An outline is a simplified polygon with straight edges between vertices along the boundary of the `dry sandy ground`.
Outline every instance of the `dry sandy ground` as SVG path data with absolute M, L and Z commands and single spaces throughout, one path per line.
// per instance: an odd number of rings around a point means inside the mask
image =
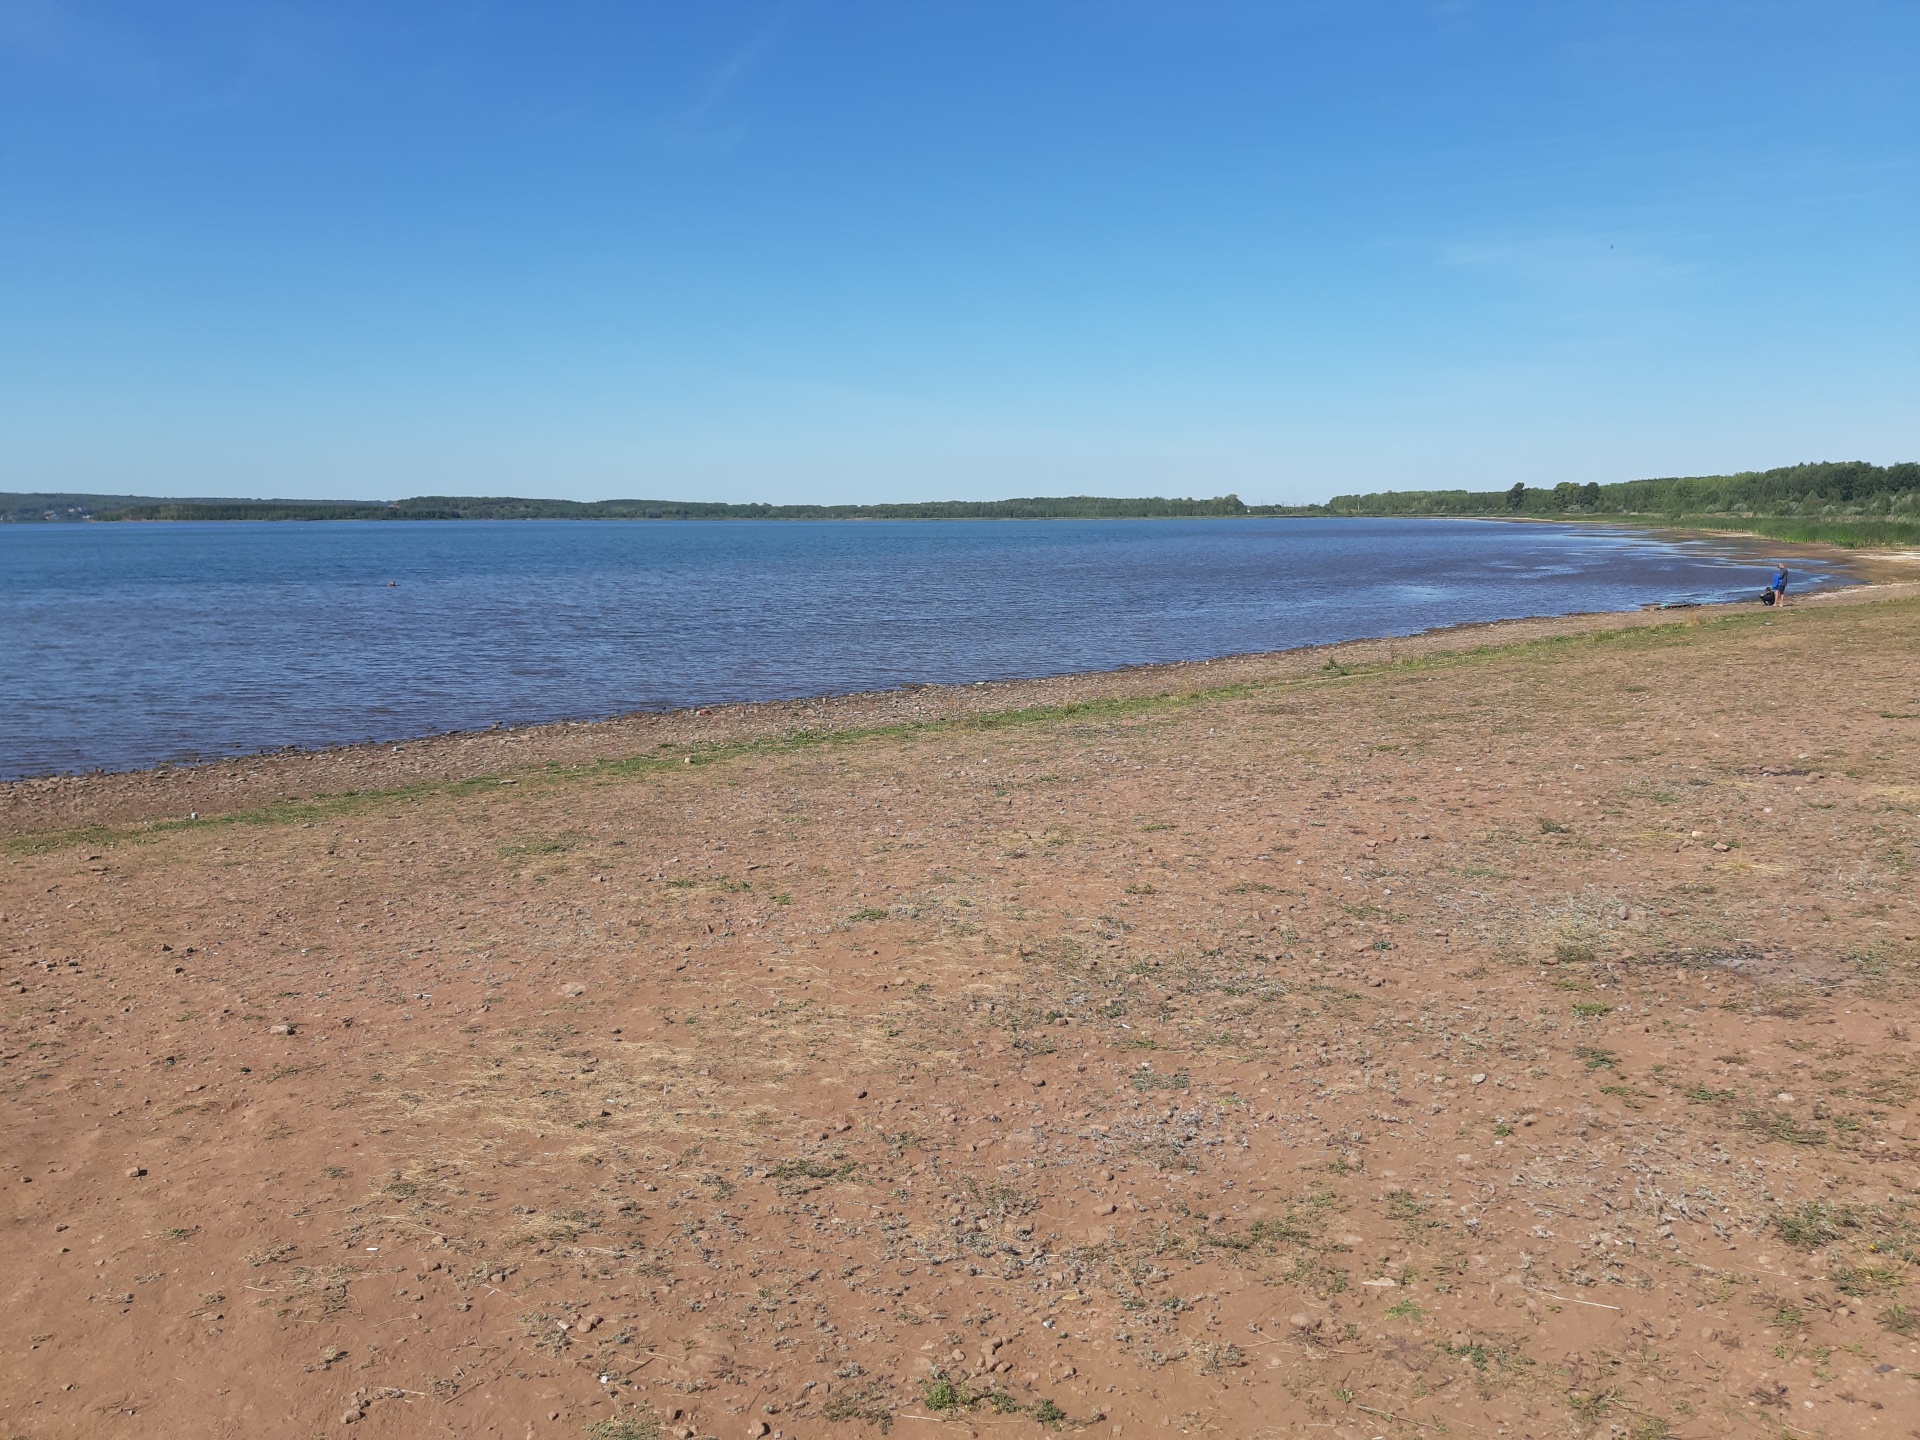
M 452 740 L 402 750 L 394 795 L 313 796 L 387 775 L 397 757 L 373 751 L 3 791 L 0 939 L 4 952 L 0 1433 L 9 1436 L 1023 1436 L 1906 1436 L 1920 1434 L 1920 1168 L 1916 1167 L 1920 601 L 1909 588 L 1741 613 L 1576 619 L 1114 676 Z

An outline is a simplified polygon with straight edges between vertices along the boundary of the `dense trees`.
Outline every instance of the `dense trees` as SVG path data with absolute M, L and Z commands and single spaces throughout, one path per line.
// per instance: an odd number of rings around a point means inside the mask
M 497 497 L 417 497 L 396 502 L 169 500 L 122 496 L 0 494 L 0 520 L 83 519 L 146 520 L 281 519 L 929 519 L 1116 518 L 1291 515 L 1633 517 L 1727 523 L 1765 519 L 1775 522 L 1768 531 L 1790 538 L 1780 525 L 1799 521 L 1808 538 L 1833 538 L 1806 527 L 1871 527 L 1891 543 L 1920 526 L 1920 464 L 1877 465 L 1857 461 L 1813 463 L 1726 475 L 1645 479 L 1608 484 L 1562 481 L 1549 488 L 1516 483 L 1505 490 L 1408 490 L 1337 496 L 1322 506 L 1247 506 L 1234 494 L 1205 499 L 1076 496 L 870 505 L 778 505 L 658 500 L 567 501 Z
M 1325 507 L 1312 507 L 1334 515 L 1461 515 L 1590 513 L 1667 516 L 1748 515 L 1826 517 L 1920 517 L 1920 463 L 1880 466 L 1858 461 L 1815 463 L 1727 475 L 1636 480 L 1611 484 L 1561 482 L 1549 489 L 1517 484 L 1505 491 L 1428 490 L 1335 496 Z

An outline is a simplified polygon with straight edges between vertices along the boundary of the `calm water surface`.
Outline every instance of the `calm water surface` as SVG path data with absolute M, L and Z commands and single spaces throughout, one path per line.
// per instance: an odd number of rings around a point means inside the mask
M 1753 595 L 1771 572 L 1763 555 L 1601 529 L 1457 521 L 1239 520 L 994 522 L 385 522 L 0 525 L 1 777 L 13 777 L 354 742 L 647 709 L 1093 670 L 1417 631 L 1446 624 Z M 1796 589 L 1832 582 L 1833 574 L 1799 569 Z

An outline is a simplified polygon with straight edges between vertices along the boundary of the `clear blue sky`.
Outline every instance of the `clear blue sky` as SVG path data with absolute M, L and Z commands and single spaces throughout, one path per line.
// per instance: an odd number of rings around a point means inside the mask
M 496 3 L 0 0 L 0 488 L 377 498 L 429 493 L 854 501 L 1084 492 L 1310 499 L 1352 489 L 1608 480 L 1838 458 L 1920 458 L 1920 5 L 1911 0 L 1446 0 L 739 3 Z

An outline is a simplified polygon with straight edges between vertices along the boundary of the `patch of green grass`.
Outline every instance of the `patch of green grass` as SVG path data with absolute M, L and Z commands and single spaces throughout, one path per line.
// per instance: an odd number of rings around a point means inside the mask
M 1862 1297 L 1896 1289 L 1902 1284 L 1903 1276 L 1899 1269 L 1889 1266 L 1840 1266 L 1829 1274 L 1836 1289 L 1849 1296 Z
M 889 911 L 883 908 L 866 907 L 852 913 L 849 918 L 851 922 L 867 922 L 888 919 Z
M 1217 1374 L 1224 1370 L 1239 1368 L 1246 1364 L 1245 1354 L 1237 1345 L 1230 1343 L 1201 1342 L 1196 1348 L 1196 1355 L 1200 1362 L 1199 1369 L 1202 1375 Z
M 1792 517 L 1732 517 L 1680 516 L 1656 522 L 1662 526 L 1749 534 L 1791 542 L 1830 544 L 1846 548 L 1882 548 L 1905 547 L 1920 543 L 1920 522 L 1866 518 L 1829 520 Z
M 1602 1068 L 1618 1070 L 1618 1056 L 1616 1052 L 1599 1047 L 1579 1046 L 1573 1050 L 1574 1057 L 1582 1061 L 1587 1072 L 1592 1073 Z
M 934 1413 L 963 1412 L 984 1404 L 1000 1415 L 1027 1414 L 1044 1425 L 1056 1427 L 1068 1419 L 1067 1413 L 1048 1398 L 1042 1398 L 1029 1407 L 1021 1405 L 1017 1399 L 1006 1391 L 994 1388 L 977 1391 L 970 1390 L 964 1383 L 941 1372 L 937 1372 L 923 1384 L 922 1401 Z
M 1592 946 L 1582 942 L 1569 940 L 1557 943 L 1554 948 L 1554 953 L 1559 962 L 1571 964 L 1590 964 L 1596 959 L 1596 953 Z
M 1460 1344 L 1444 1343 L 1439 1347 L 1447 1354 L 1468 1359 L 1476 1370 L 1483 1372 L 1487 1371 L 1496 1352 L 1490 1352 L 1485 1343 L 1480 1341 L 1468 1341 Z
M 1282 1244 L 1312 1243 L 1316 1238 L 1315 1230 L 1290 1213 L 1284 1217 L 1255 1220 L 1245 1234 L 1214 1232 L 1202 1236 L 1202 1242 L 1212 1247 L 1243 1251 L 1264 1247 L 1270 1249 Z M 1172 1296 L 1162 1307 L 1172 1310 L 1192 1309 L 1191 1303 Z
M 850 1391 L 831 1397 L 822 1408 L 821 1416 L 828 1421 L 861 1420 L 874 1424 L 883 1435 L 890 1433 L 893 1421 L 893 1411 L 875 1384 L 871 1383 L 857 1391 Z
M 1568 1393 L 1568 1403 L 1578 1421 L 1589 1428 L 1597 1425 L 1612 1408 L 1620 1393 L 1612 1388 L 1607 1390 L 1586 1392 L 1572 1391 Z
M 1824 1129 L 1809 1125 L 1804 1125 L 1788 1112 L 1763 1110 L 1755 1108 L 1743 1113 L 1739 1121 L 1742 1127 L 1765 1138 L 1779 1143 L 1812 1146 L 1826 1144 L 1828 1137 Z
M 1903 1304 L 1896 1304 L 1880 1312 L 1876 1319 L 1880 1326 L 1891 1333 L 1911 1338 L 1920 1333 L 1920 1312 Z
M 1428 1218 L 1432 1207 L 1419 1201 L 1406 1191 L 1398 1191 L 1385 1196 L 1383 1208 L 1388 1218 L 1409 1226 L 1420 1228 L 1437 1228 L 1441 1222 Z
M 1838 1206 L 1823 1200 L 1813 1200 L 1777 1218 L 1776 1225 L 1783 1240 L 1793 1247 L 1804 1250 L 1817 1249 L 1840 1239 L 1844 1232 L 1859 1229 L 1860 1219 L 1852 1207 Z
M 1854 1087 L 1853 1093 L 1859 1098 L 1871 1104 L 1891 1106 L 1903 1106 L 1920 1094 L 1920 1086 L 1907 1074 L 1883 1073 L 1869 1077 Z
M 1571 1007 L 1572 1013 L 1579 1018 L 1598 1018 L 1612 1013 L 1614 1006 L 1606 1001 L 1573 1001 Z
M 1402 1299 L 1386 1311 L 1387 1318 L 1418 1323 L 1424 1319 L 1424 1313 L 1412 1299 Z
M 1288 1270 L 1281 1277 L 1285 1283 L 1297 1285 L 1310 1290 L 1319 1298 L 1323 1300 L 1345 1292 L 1349 1285 L 1349 1275 L 1347 1271 L 1310 1255 L 1298 1255 Z
M 1541 817 L 1538 822 L 1540 832 L 1544 834 L 1571 834 L 1570 827 L 1547 818 Z
M 973 1398 L 964 1387 L 945 1375 L 937 1375 L 927 1381 L 923 1390 L 923 1402 L 929 1410 L 937 1412 L 967 1408 L 973 1403 Z
M 1696 1083 L 1684 1092 L 1687 1099 L 1702 1103 L 1711 1103 L 1729 1101 L 1735 1099 L 1735 1092 L 1730 1089 L 1714 1089 Z
M 783 1161 L 767 1170 L 767 1176 L 775 1180 L 807 1179 L 824 1181 L 844 1178 L 853 1174 L 857 1167 L 854 1161 L 825 1161 L 809 1157 Z
M 1169 1090 L 1187 1090 L 1191 1084 L 1187 1072 L 1165 1074 L 1148 1071 L 1136 1071 L 1132 1077 L 1133 1088 L 1140 1091 Z

